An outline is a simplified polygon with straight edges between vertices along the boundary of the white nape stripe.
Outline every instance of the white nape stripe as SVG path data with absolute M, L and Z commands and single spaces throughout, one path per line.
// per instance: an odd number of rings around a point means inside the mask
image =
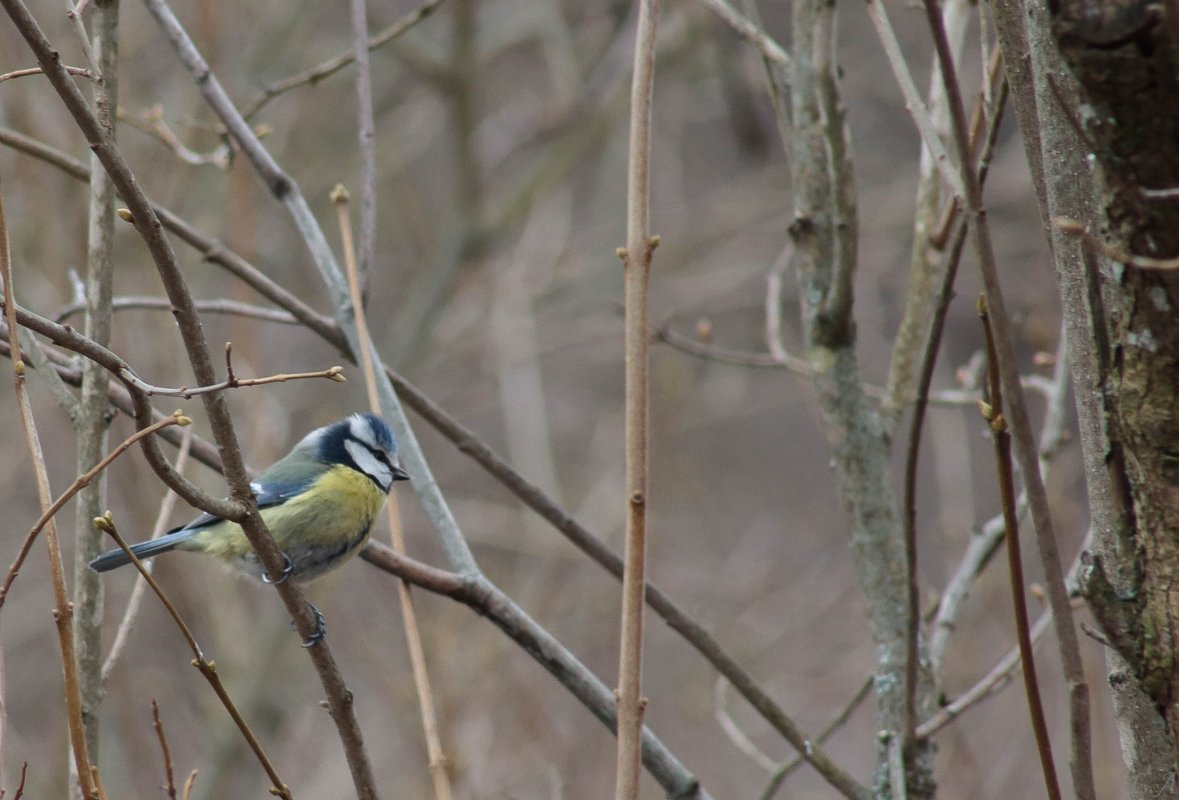
M 359 414 L 354 414 L 349 419 L 349 429 L 352 436 L 369 447 L 374 450 L 381 450 L 383 449 L 376 440 L 373 434 L 372 427 L 367 417 Z
M 305 435 L 302 440 L 298 443 L 297 447 L 305 449 L 317 449 L 322 438 L 330 426 L 323 426 L 312 431 Z
M 390 467 L 376 458 L 371 451 L 360 442 L 349 439 L 345 441 L 345 448 L 356 464 L 361 470 L 378 482 L 385 491 L 389 491 L 392 481 L 392 473 Z

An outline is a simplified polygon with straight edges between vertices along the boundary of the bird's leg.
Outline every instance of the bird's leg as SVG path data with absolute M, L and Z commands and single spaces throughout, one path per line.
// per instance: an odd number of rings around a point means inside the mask
M 325 617 L 314 605 L 309 602 L 307 604 L 316 621 L 316 630 L 300 645 L 305 648 L 311 647 L 319 643 L 325 638 L 326 628 Z
M 294 570 L 294 565 L 292 560 L 286 552 L 282 552 L 285 564 L 281 575 L 276 579 L 271 579 L 269 575 L 263 570 L 261 576 L 261 580 L 265 583 L 271 585 L 276 585 L 282 583 L 290 577 Z

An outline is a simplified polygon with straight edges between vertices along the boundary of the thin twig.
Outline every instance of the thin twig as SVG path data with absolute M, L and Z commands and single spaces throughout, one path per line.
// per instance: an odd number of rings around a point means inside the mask
M 989 425 L 993 441 L 1008 555 L 1011 590 L 1027 700 L 1048 797 L 1052 800 L 1062 800 L 1051 749 L 1036 672 L 1029 628 L 1020 546 L 1016 496 L 1011 458 L 1011 443 L 1004 411 L 1002 384 L 997 364 L 994 334 L 984 297 L 979 298 L 978 308 L 985 334 L 988 370 L 988 402 L 979 405 Z
M 193 655 L 192 665 L 204 676 L 241 733 L 271 782 L 270 793 L 288 800 L 293 800 L 290 788 L 279 777 L 275 768 L 251 729 L 230 697 L 221 680 L 214 662 L 206 658 L 195 637 L 166 593 L 119 533 L 110 512 L 104 516 L 95 518 L 94 523 L 97 528 L 110 536 L 125 553 L 163 605 L 177 626 Z
M 450 800 L 451 790 L 446 759 L 439 732 L 437 714 L 419 626 L 409 583 L 403 579 L 397 582 L 401 613 L 427 748 L 428 762 L 436 800 Z M 348 193 L 341 185 L 332 191 L 332 199 L 336 206 L 343 245 L 345 266 L 360 345 L 360 363 L 364 377 L 370 410 L 377 414 L 381 411 L 374 364 L 376 357 L 372 347 L 362 296 L 360 271 L 357 264 L 348 212 Z M 391 491 L 386 507 L 393 548 L 402 555 L 407 552 L 403 526 L 396 497 Z
M 24 77 L 43 74 L 43 70 L 39 67 L 16 70 L 6 73 L 0 74 L 0 82 L 14 79 Z M 94 72 L 88 68 L 83 68 L 63 65 L 63 69 L 67 71 L 70 75 L 85 77 L 90 80 L 95 80 L 96 77 Z
M 904 741 L 906 748 L 913 743 L 915 730 L 919 721 L 916 701 L 919 663 L 920 603 L 917 570 L 916 521 L 917 499 L 917 470 L 921 440 L 931 384 L 955 282 L 966 237 L 965 225 L 962 224 L 945 268 L 934 311 L 923 347 L 916 389 L 916 400 L 910 425 L 905 458 L 903 511 L 904 537 L 908 577 L 906 663 L 904 690 L 905 698 L 905 716 Z
M 176 789 L 174 781 L 172 758 L 159 713 L 159 705 L 155 698 L 152 698 L 151 703 L 153 726 L 160 744 L 165 774 L 165 791 L 171 800 L 176 800 Z
M 620 639 L 615 800 L 635 800 L 638 796 L 641 738 L 646 702 L 641 690 L 646 549 L 646 520 L 648 473 L 648 290 L 652 254 L 659 240 L 651 235 L 649 216 L 651 134 L 656 36 L 660 6 L 659 0 L 640 0 L 632 83 L 627 181 L 627 235 L 625 248 L 618 254 L 623 258 L 625 314 L 625 474 L 626 494 L 625 563 L 622 584 L 622 613 Z
M 383 373 L 407 403 L 432 426 L 614 577 L 621 578 L 624 562 L 606 544 L 554 502 L 540 488 L 520 475 L 477 434 L 457 421 L 414 384 L 382 364 Z M 849 798 L 864 798 L 868 794 L 798 725 L 708 631 L 655 585 L 647 584 L 646 598 L 652 609 L 734 685 L 744 698 L 829 782 Z M 300 322 L 354 360 L 341 328 L 257 270 L 237 253 L 203 234 L 177 215 L 160 206 L 155 206 L 165 227 L 281 307 L 291 312 Z M 88 170 L 67 155 L 32 138 L 0 128 L 0 141 L 60 168 L 72 177 L 85 180 Z M 89 358 L 96 354 L 68 330 L 20 310 L 35 329 L 64 347 L 78 348 Z M 202 463 L 220 471 L 221 463 L 216 451 L 202 440 L 195 440 L 194 453 Z M 956 405 L 977 403 L 977 394 L 958 393 L 962 397 L 942 399 Z M 125 412 L 134 415 L 130 395 L 124 402 L 117 393 L 114 399 Z M 414 485 L 431 479 L 413 466 Z M 201 500 L 182 494 L 185 500 L 201 508 Z M 231 507 L 217 515 L 226 517 L 235 513 Z M 70 369 L 65 364 L 55 364 L 58 371 Z M 175 490 L 178 484 L 172 478 L 166 482 Z M 399 444 L 405 447 L 404 437 L 399 433 Z
M 146 395 L 139 388 L 125 380 L 125 376 L 133 371 L 121 357 L 84 336 L 72 327 L 58 324 L 16 305 L 15 309 L 17 321 L 20 325 L 44 336 L 57 344 L 99 364 L 120 380 L 128 401 L 123 409 L 134 419 L 141 430 L 163 418 L 152 409 Z M 144 437 L 140 441 L 144 454 L 152 468 L 165 484 L 193 506 L 220 517 L 236 521 L 242 518 L 244 505 L 210 496 L 175 471 L 170 463 L 163 455 L 154 437 Z M 70 379 L 80 383 L 80 374 L 72 373 Z M 219 457 L 216 463 L 221 464 Z
M 910 426 L 904 473 L 904 522 L 906 555 L 909 566 L 909 634 L 907 642 L 907 661 L 905 691 L 906 724 L 905 728 L 906 746 L 913 744 L 915 730 L 919 721 L 916 706 L 916 694 L 918 663 L 918 637 L 920 621 L 919 592 L 917 576 L 916 525 L 917 464 L 920 452 L 920 443 L 933 375 L 956 278 L 966 240 L 967 226 L 960 222 L 942 271 L 942 281 L 922 352 L 916 388 L 917 398 Z M 990 119 L 977 169 L 981 186 L 988 173 L 1003 109 L 1001 104 Z
M 349 0 L 356 68 L 357 120 L 357 134 L 361 165 L 360 239 L 358 251 L 357 266 L 361 287 L 368 286 L 375 259 L 377 163 L 375 149 L 375 126 L 373 116 L 373 103 L 368 41 L 367 0 Z
M 967 710 L 996 693 L 1007 685 L 1021 662 L 1021 647 L 1017 644 L 969 689 L 928 719 L 922 722 L 916 731 L 916 738 L 920 740 L 927 739 L 955 720 Z M 1051 620 L 1051 612 L 1044 612 L 1032 627 L 1030 633 L 1032 643 L 1038 642 L 1044 632 L 1048 630 Z
M 144 381 L 128 370 L 121 377 L 149 396 L 168 396 L 189 399 L 196 396 L 221 392 L 228 389 L 259 386 L 273 383 L 307 379 L 325 378 L 337 382 L 346 382 L 342 366 L 334 366 L 328 369 L 311 372 L 295 373 L 284 373 L 252 379 L 241 379 L 231 376 L 225 380 L 208 386 L 174 388 L 154 386 Z
M 103 129 L 72 79 L 60 67 L 59 55 L 22 0 L 0 0 L 69 112 L 127 204 L 131 216 L 152 257 L 167 294 L 174 304 L 174 317 L 198 384 L 210 385 L 216 382 L 215 370 L 193 300 L 170 243 L 150 203 L 119 150 L 104 138 Z M 210 393 L 201 397 L 221 453 L 231 500 L 227 504 L 200 492 L 190 492 L 201 501 L 197 506 L 207 511 L 228 506 L 233 514 L 218 514 L 239 523 L 269 574 L 280 574 L 285 562 L 257 509 L 224 393 Z M 353 701 L 329 647 L 323 641 L 307 650 L 319 676 L 350 767 L 359 800 L 372 800 L 379 796 L 353 706 Z M 297 631 L 306 639 L 318 626 L 296 584 L 282 581 L 274 586 L 296 625 Z M 195 53 L 195 48 L 165 3 L 155 0 L 146 3 L 168 37 L 186 57 Z M 156 472 L 174 485 L 184 486 L 158 450 L 149 446 L 145 453 Z M 203 91 L 220 90 L 203 60 L 196 54 L 203 76 L 199 83 Z M 139 406 L 137 425 L 145 428 L 150 418 L 150 406 L 144 401 Z M 257 142 L 251 130 L 245 137 Z
M 195 306 L 199 312 L 229 315 L 291 325 L 303 324 L 289 311 L 268 308 L 226 299 L 195 300 Z M 134 310 L 150 310 L 169 311 L 172 307 L 167 298 L 146 296 L 120 296 L 112 298 L 111 306 L 113 311 Z M 84 303 L 74 302 L 58 310 L 52 319 L 63 324 L 71 317 L 84 310 Z
M 190 800 L 197 776 L 199 770 L 193 769 L 186 780 L 181 795 L 182 800 Z
M 193 150 L 184 144 L 163 118 L 163 106 L 157 105 L 147 111 L 142 119 L 129 114 L 120 109 L 119 118 L 138 130 L 152 136 L 169 148 L 182 163 L 197 166 L 210 164 L 223 171 L 228 170 L 232 164 L 231 151 L 228 145 L 222 142 L 211 150 L 204 153 Z
M 173 415 L 131 435 L 92 468 L 76 478 L 69 488 L 55 500 L 48 504 L 41 516 L 28 532 L 15 560 L 10 567 L 0 588 L 0 608 L 2 608 L 22 565 L 39 533 L 48 527 L 55 516 L 67 502 L 84 487 L 88 485 L 118 457 L 137 442 L 163 428 L 173 425 L 187 425 L 191 423 L 191 419 L 182 416 L 178 410 Z
M 772 357 L 785 364 L 791 357 L 783 343 L 782 334 L 782 277 L 789 265 L 793 252 L 793 247 L 788 241 L 766 278 L 765 317 L 765 336 L 767 349 Z M 809 371 L 809 363 L 802 359 L 797 361 L 804 363 Z
M 383 543 L 372 541 L 360 555 L 368 562 L 388 573 L 402 578 L 428 591 L 464 604 L 499 628 L 553 676 L 600 721 L 612 731 L 616 728 L 617 714 L 614 694 L 596 675 L 575 658 L 562 643 L 536 622 L 505 593 L 481 574 L 459 574 L 423 563 L 398 553 Z M 711 797 L 692 773 L 688 771 L 647 727 L 642 733 L 642 763 L 659 784 L 667 797 L 685 800 L 707 800 Z M 867 800 L 866 792 L 858 800 Z
M 19 782 L 14 794 L 13 800 L 19 800 L 23 796 L 26 782 L 28 767 L 28 761 L 22 763 Z
M 869 15 L 882 45 L 895 78 L 905 100 L 906 107 L 915 123 L 923 143 L 929 151 L 939 174 L 957 197 L 964 197 L 965 191 L 963 183 L 938 134 L 928 109 L 917 88 L 893 29 L 883 0 L 867 0 L 866 5 Z
M 1053 218 L 1053 224 L 1060 230 L 1069 235 L 1078 237 L 1111 260 L 1146 270 L 1170 270 L 1179 269 L 1179 257 L 1162 259 L 1136 255 L 1115 246 L 1100 239 L 1091 232 L 1088 226 L 1077 220 L 1064 217 Z
M 714 686 L 713 716 L 719 726 L 735 747 L 764 770 L 771 772 L 777 769 L 778 765 L 773 759 L 758 748 L 744 731 L 740 727 L 728 712 L 725 695 L 729 682 L 722 676 L 718 676 Z
M 985 130 L 984 150 L 989 149 L 992 153 L 984 153 L 979 160 L 980 184 L 985 182 L 985 176 L 994 147 L 994 141 L 997 137 L 998 123 L 1005 109 L 1009 95 L 1009 89 L 1003 64 L 1001 51 L 997 44 L 991 52 L 986 71 L 986 80 L 972 111 L 970 122 L 970 144 L 972 154 L 977 148 L 978 140 Z M 961 198 L 956 198 L 945 205 L 941 219 L 928 237 L 932 246 L 938 249 L 944 248 L 961 210 Z
M 125 611 L 118 625 L 108 654 L 102 666 L 101 674 L 102 684 L 106 684 L 125 650 L 131 631 L 138 616 L 144 594 L 149 585 L 142 578 L 137 577 L 128 599 Z M 179 497 L 175 492 L 168 490 L 161 503 L 150 539 L 155 539 L 162 535 Z M 191 426 L 185 426 L 175 464 L 175 468 L 178 473 L 183 474 L 194 438 Z M 154 561 L 149 561 L 144 566 L 150 573 L 154 566 Z
M 1062 666 L 1069 691 L 1070 723 L 1070 763 L 1075 791 L 1081 800 L 1094 800 L 1096 793 L 1094 786 L 1088 690 L 1073 620 L 1068 612 L 1068 599 L 1050 507 L 1039 467 L 1039 457 L 1027 409 L 1020 388 L 1020 379 L 1012 338 L 1012 328 L 1003 298 L 989 226 L 976 173 L 970 168 L 970 150 L 966 115 L 955 68 L 936 0 L 923 0 L 929 26 L 932 33 L 951 112 L 952 129 L 966 191 L 965 201 L 983 281 L 987 309 L 993 326 L 996 362 L 1008 403 L 1007 416 L 1013 436 L 1016 455 L 1028 495 L 1031 514 L 1050 604 L 1053 611 Z
M 1021 660 L 1020 647 L 1017 643 L 991 670 L 969 689 L 919 726 L 916 733 L 918 740 L 930 737 L 952 722 L 968 709 L 1005 687 Z M 1078 548 L 1077 555 L 1069 571 L 1068 581 L 1071 593 L 1076 592 L 1075 577 L 1091 544 L 1093 533 L 1091 528 Z M 1048 628 L 1053 613 L 1049 610 L 1042 613 L 1030 630 L 1031 642 L 1036 643 Z M 1070 614 L 1073 607 L 1070 603 Z
M 698 340 L 676 331 L 669 323 L 652 330 L 652 338 L 690 355 L 703 359 L 739 366 L 770 369 L 784 369 L 804 377 L 813 377 L 815 373 L 812 365 L 803 358 L 786 353 L 781 354 L 741 351 Z M 933 405 L 955 407 L 976 406 L 980 396 L 978 391 L 971 389 L 965 390 L 943 389 L 929 392 L 928 402 Z M 865 395 L 875 400 L 882 400 L 886 394 L 885 387 L 869 383 L 863 383 L 862 388 Z
M 202 233 L 174 212 L 160 205 L 152 205 L 164 227 L 202 254 L 203 258 L 222 267 L 266 298 L 287 311 L 301 323 L 343 351 L 349 350 L 344 336 L 332 320 L 313 309 L 300 298 L 271 279 L 221 242 Z M 89 181 L 90 170 L 71 156 L 34 138 L 0 127 L 0 142 L 8 146 L 51 164 L 77 180 Z M 194 301 L 198 310 L 220 311 L 215 307 L 203 308 L 200 301 Z
M 65 583 L 64 567 L 55 521 L 48 511 L 52 506 L 52 495 L 40 440 L 37 431 L 32 406 L 25 384 L 25 365 L 21 357 L 16 321 L 15 293 L 2 195 L 0 195 L 0 279 L 3 285 L 4 304 L 12 363 L 15 394 L 36 484 L 39 502 L 47 521 L 46 540 L 55 606 L 53 613 L 57 630 L 64 674 L 64 691 L 69 735 L 79 787 L 84 798 L 95 800 L 100 797 L 93 778 L 92 767 L 88 751 L 77 662 L 72 633 L 72 610 Z M 6 583 L 10 584 L 16 573 L 11 569 Z
M 355 61 L 355 51 L 349 51 L 326 61 L 317 66 L 272 83 L 268 86 L 252 101 L 243 107 L 243 116 L 248 119 L 256 114 L 273 100 L 285 92 L 303 85 L 314 85 Z M 373 50 L 398 38 L 432 14 L 445 0 L 427 0 L 418 7 L 404 15 L 385 29 L 368 40 L 368 50 Z
M 739 37 L 755 47 L 765 60 L 783 69 L 791 68 L 793 62 L 786 50 L 757 24 L 737 11 L 725 0 L 696 0 L 710 10 L 733 30 Z
M 816 740 L 818 744 L 824 744 L 831 736 L 845 725 L 852 715 L 870 694 L 874 684 L 873 676 L 870 675 L 862 684 L 860 688 L 841 710 L 821 732 Z M 759 800 L 771 800 L 787 777 L 806 761 L 802 754 L 796 754 L 777 769 L 766 788 L 759 797 Z

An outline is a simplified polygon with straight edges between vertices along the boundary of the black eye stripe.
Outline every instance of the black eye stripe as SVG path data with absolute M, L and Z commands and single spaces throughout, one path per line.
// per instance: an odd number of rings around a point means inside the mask
M 387 451 L 375 448 L 363 441 L 355 437 L 349 437 L 358 443 L 379 461 L 387 466 L 391 468 L 391 463 Z

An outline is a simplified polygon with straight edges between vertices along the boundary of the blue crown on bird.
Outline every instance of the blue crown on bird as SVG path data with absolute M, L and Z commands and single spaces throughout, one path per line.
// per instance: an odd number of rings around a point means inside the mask
M 355 413 L 337 422 L 311 431 L 285 456 L 250 482 L 258 509 L 286 561 L 284 572 L 275 578 L 267 574 L 239 524 L 206 513 L 158 538 L 133 545 L 129 548 L 137 558 L 146 559 L 174 550 L 198 552 L 216 557 L 238 572 L 272 583 L 290 579 L 307 584 L 343 563 L 362 548 L 394 482 L 410 478 L 399 463 L 395 436 L 382 418 L 374 413 Z M 131 562 L 124 550 L 113 549 L 100 555 L 89 564 L 94 571 L 103 572 Z M 321 629 L 315 641 L 322 638 L 322 615 L 315 611 Z

